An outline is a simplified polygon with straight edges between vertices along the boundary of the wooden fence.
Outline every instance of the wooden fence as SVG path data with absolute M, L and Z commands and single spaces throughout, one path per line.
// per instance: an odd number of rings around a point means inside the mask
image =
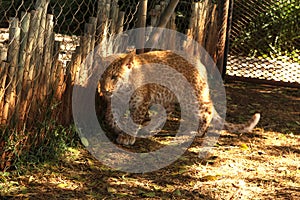
M 57 119 L 63 124 L 67 124 L 71 122 L 71 92 L 76 76 L 82 73 L 80 66 L 85 59 L 89 52 L 93 51 L 93 48 L 103 40 L 108 37 L 108 33 L 112 34 L 122 32 L 122 28 L 124 19 L 124 12 L 119 12 L 117 4 L 113 1 L 112 4 L 105 4 L 105 1 L 99 1 L 98 16 L 89 18 L 89 22 L 85 26 L 85 34 L 80 37 L 80 45 L 76 47 L 71 59 L 65 65 L 59 58 L 60 47 L 61 45 L 59 41 L 55 41 L 55 34 L 53 31 L 53 15 L 46 13 L 49 0 L 41 0 L 36 3 L 36 9 L 30 12 L 22 13 L 21 21 L 17 18 L 10 18 L 9 38 L 9 42 L 7 54 L 7 60 L 2 60 L 0 66 L 0 72 L 1 76 L 0 85 L 0 124 L 6 126 L 22 128 L 26 124 L 27 129 L 36 125 L 36 122 L 41 122 L 47 118 L 50 111 L 52 118 Z M 113 16 L 112 20 L 107 16 Z
M 55 40 L 55 34 L 53 31 L 53 15 L 47 13 L 47 8 L 50 0 L 39 0 L 36 4 L 36 9 L 30 12 L 23 12 L 21 19 L 15 18 L 10 18 L 9 39 L 9 43 L 6 61 L 1 61 L 0 116 L 0 124 L 21 128 L 26 122 L 27 126 L 33 126 L 38 121 L 42 121 L 48 116 L 44 116 L 51 111 L 53 117 L 62 123 L 67 124 L 71 122 L 71 93 L 75 78 L 84 73 L 81 64 L 89 53 L 94 49 L 95 45 L 99 44 L 112 35 L 123 32 L 123 27 L 125 12 L 119 10 L 118 1 L 112 1 L 98 0 L 97 16 L 89 18 L 89 22 L 85 24 L 84 34 L 80 38 L 79 45 L 72 54 L 72 58 L 65 64 L 59 58 L 60 42 Z M 206 0 L 201 3 L 199 2 L 192 4 L 192 15 L 190 19 L 189 26 L 186 32 L 189 37 L 193 38 L 203 46 L 212 56 L 216 63 L 221 56 L 216 55 L 219 47 L 215 41 L 219 41 L 221 28 L 218 24 L 220 13 L 218 13 L 217 4 L 214 4 L 210 1 Z M 150 11 L 151 25 L 155 26 L 167 5 L 167 1 L 162 1 Z M 166 28 L 176 30 L 176 15 L 174 12 Z M 186 47 L 193 53 L 195 47 L 190 46 L 186 43 Z M 165 37 L 164 39 L 174 40 L 174 38 Z M 107 51 L 106 46 L 102 45 L 104 49 L 101 51 Z M 175 44 L 173 41 L 168 43 Z M 47 110 L 51 108 L 55 110 Z
M 0 170 L 10 166 L 10 161 L 15 153 L 19 155 L 24 150 L 23 146 L 38 145 L 36 133 L 28 134 L 30 130 L 34 130 L 51 120 L 63 125 L 72 124 L 72 91 L 76 80 L 84 80 L 87 69 L 82 64 L 97 45 L 101 44 L 100 51 L 108 52 L 107 42 L 111 36 L 123 32 L 126 12 L 120 10 L 117 0 L 98 0 L 97 15 L 91 16 L 85 26 L 83 36 L 64 36 L 73 38 L 69 44 L 58 39 L 59 34 L 54 32 L 54 16 L 47 13 L 49 0 L 38 0 L 35 5 L 35 9 L 29 12 L 22 12 L 20 19 L 16 17 L 10 19 L 8 46 L 7 52 L 0 51 L 1 56 L 0 67 L 0 129 L 3 133 L 0 137 L 0 156 L 2 160 L 0 164 Z M 208 0 L 191 4 L 192 14 L 186 34 L 193 38 L 206 48 L 216 62 L 223 59 L 223 54 L 219 54 L 225 46 L 215 41 L 223 41 L 224 35 L 223 29 L 225 25 L 217 22 L 223 17 L 224 11 Z M 148 13 L 152 26 L 156 25 L 169 1 L 162 1 Z M 61 46 L 71 46 L 68 53 L 72 52 L 69 60 L 62 60 Z M 174 13 L 168 23 L 166 28 L 176 30 L 176 16 Z M 10 141 L 16 141 L 14 151 L 4 149 Z M 197 51 L 187 41 L 184 47 L 192 53 Z M 170 44 L 174 43 L 174 37 L 165 37 L 170 40 Z M 18 131 L 17 136 L 6 130 Z M 38 137 L 44 137 L 42 132 Z

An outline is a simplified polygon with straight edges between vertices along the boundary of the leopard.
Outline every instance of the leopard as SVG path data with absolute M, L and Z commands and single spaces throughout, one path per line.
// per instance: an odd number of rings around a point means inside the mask
M 210 93 L 206 70 L 199 71 L 192 61 L 187 59 L 183 56 L 173 51 L 166 50 L 164 51 L 153 51 L 137 54 L 133 51 L 129 53 L 118 55 L 114 61 L 107 68 L 102 75 L 99 81 L 100 91 L 103 101 L 106 106 L 104 110 L 103 119 L 109 128 L 116 136 L 116 143 L 123 145 L 134 145 L 136 141 L 137 130 L 132 130 L 133 133 L 129 134 L 120 128 L 112 110 L 112 98 L 115 91 L 119 88 L 126 88 L 131 86 L 133 82 L 143 81 L 143 77 L 148 76 L 140 68 L 146 65 L 153 63 L 170 67 L 172 69 L 183 75 L 190 85 L 198 102 L 191 106 L 187 99 L 184 105 L 190 106 L 189 110 L 193 112 L 192 114 L 198 118 L 198 123 L 197 135 L 203 137 L 207 131 L 213 119 L 223 120 L 215 109 Z M 166 86 L 154 83 L 147 83 L 140 87 L 136 88 L 129 101 L 129 114 L 133 122 L 141 127 L 148 125 L 151 118 L 149 112 L 152 105 L 160 105 L 165 109 L 168 116 L 173 113 L 176 105 L 178 105 L 178 97 L 170 90 Z M 240 124 L 231 123 L 224 120 L 222 129 L 231 132 L 246 133 L 251 132 L 258 123 L 260 119 L 260 113 L 255 113 L 247 122 Z M 162 71 L 160 77 L 166 78 L 174 75 Z M 153 120 L 157 127 L 164 122 L 157 120 Z M 183 83 L 175 82 L 176 87 L 182 87 Z M 184 87 L 177 90 L 186 90 Z M 174 82 L 174 77 L 169 80 Z M 129 74 L 132 74 L 130 81 Z M 181 80 L 175 78 L 175 80 Z

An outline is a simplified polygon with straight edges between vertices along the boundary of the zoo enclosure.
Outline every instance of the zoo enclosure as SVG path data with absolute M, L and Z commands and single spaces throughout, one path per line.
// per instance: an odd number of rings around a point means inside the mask
M 88 54 L 99 44 L 104 48 L 99 49 L 104 53 L 109 49 L 106 45 L 110 37 L 118 33 L 132 28 L 141 27 L 142 17 L 147 16 L 144 24 L 153 26 L 159 23 L 164 13 L 174 1 L 149 1 L 145 15 L 139 11 L 140 5 L 148 1 L 88 0 L 81 1 L 73 0 L 39 0 L 35 1 L 13 0 L 2 0 L 0 6 L 0 25 L 1 29 L 0 42 L 0 55 L 1 59 L 0 68 L 0 124 L 1 128 L 0 145 L 0 155 L 2 159 L 0 163 L 0 169 L 9 168 L 13 160 L 24 152 L 37 148 L 41 144 L 48 144 L 55 135 L 48 131 L 60 124 L 67 125 L 72 122 L 71 103 L 72 90 L 75 80 L 85 76 L 90 71 L 81 65 L 86 59 Z M 205 47 L 218 65 L 222 67 L 225 46 L 226 28 L 222 22 L 226 22 L 227 17 L 228 1 L 218 3 L 206 0 L 202 2 L 179 1 L 175 13 L 171 13 L 170 17 L 164 27 L 185 33 Z M 185 48 L 194 50 L 194 46 L 189 43 L 189 38 L 185 42 Z
M 88 0 L 83 1 L 71 0 L 58 1 L 54 0 L 37 0 L 36 2 L 19 0 L 12 1 L 2 1 L 1 8 L 1 46 L 0 50 L 1 60 L 0 120 L 3 125 L 9 124 L 14 127 L 32 126 L 37 121 L 43 121 L 46 113 L 52 113 L 53 117 L 64 124 L 69 124 L 71 120 L 71 93 L 75 78 L 86 73 L 86 69 L 81 68 L 81 64 L 98 43 L 103 45 L 103 52 L 108 51 L 107 42 L 109 37 L 129 29 L 139 27 L 139 8 L 143 1 L 100 0 L 96 1 Z M 223 23 L 227 20 L 229 1 L 216 3 L 208 0 L 202 2 L 180 1 L 166 26 L 167 28 L 180 31 L 199 42 L 207 50 L 222 71 L 226 34 L 226 27 Z M 169 1 L 149 1 L 147 8 L 147 17 L 145 22 L 147 26 L 155 26 L 159 21 L 160 17 L 169 5 Z M 185 47 L 194 52 L 194 47 L 186 41 Z M 174 44 L 172 37 L 168 37 L 169 43 Z M 43 110 L 54 107 L 48 104 L 56 106 L 52 111 Z
M 45 131 L 39 131 L 38 137 L 32 130 L 39 128 L 46 129 L 48 122 L 67 125 L 72 121 L 71 104 L 72 89 L 75 78 L 84 74 L 86 69 L 80 66 L 90 51 L 94 49 L 95 45 L 106 42 L 110 36 L 132 28 L 139 27 L 142 16 L 139 12 L 140 5 L 146 1 L 112 0 L 38 0 L 34 1 L 16 0 L 1 0 L 0 5 L 0 59 L 0 123 L 2 134 L 0 140 L 0 154 L 1 158 L 0 169 L 8 167 L 12 158 L 31 146 L 38 145 L 48 136 Z M 244 34 L 243 30 L 254 25 L 253 21 L 272 6 L 275 0 L 262 1 L 256 0 L 245 2 L 241 0 L 234 1 L 228 0 L 207 0 L 201 1 L 183 0 L 178 3 L 175 11 L 170 18 L 166 27 L 183 33 L 196 40 L 206 49 L 217 64 L 219 70 L 223 71 L 224 59 L 229 27 L 227 23 L 230 18 L 230 11 L 233 5 L 233 14 L 228 62 L 226 78 L 252 77 L 248 74 L 267 73 L 270 68 L 264 67 L 264 61 L 272 63 L 272 59 L 279 59 L 274 53 L 270 60 L 269 55 L 255 54 L 255 48 L 251 47 L 247 37 L 238 38 Z M 155 26 L 168 5 L 170 1 L 156 1 L 148 1 L 145 24 Z M 292 72 L 287 81 L 299 79 L 299 60 L 293 60 L 294 65 L 287 65 Z M 296 55 L 299 44 L 299 37 L 295 36 L 295 42 L 291 45 Z M 248 9 L 243 6 L 252 1 L 252 6 L 259 5 L 257 9 Z M 276 62 L 276 66 L 282 71 L 287 72 L 286 68 Z M 190 50 L 196 48 L 187 44 L 184 46 Z M 19 131 L 17 135 L 8 131 L 11 129 Z M 273 70 L 270 77 L 274 77 L 278 72 Z M 262 80 L 268 79 L 266 76 L 261 76 Z M 250 34 L 246 31 L 246 36 Z M 9 149 L 13 146 L 14 150 Z M 296 10 L 300 8 L 295 6 Z

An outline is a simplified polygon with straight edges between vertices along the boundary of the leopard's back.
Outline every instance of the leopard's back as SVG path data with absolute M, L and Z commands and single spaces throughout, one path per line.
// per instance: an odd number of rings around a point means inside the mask
M 195 62 L 192 60 L 187 61 L 183 56 L 170 51 L 155 51 L 137 55 L 132 53 L 125 56 L 123 55 L 108 68 L 100 82 L 101 82 L 101 88 L 106 100 L 110 105 L 111 94 L 118 86 L 127 86 L 136 82 L 143 82 L 145 78 L 148 74 L 143 72 L 143 66 L 151 64 L 156 64 L 169 67 L 185 77 L 185 78 L 192 87 L 198 103 L 196 107 L 193 107 L 193 110 L 191 114 L 197 116 L 199 120 L 199 126 L 198 131 L 199 135 L 203 135 L 208 127 L 215 114 L 219 117 L 214 108 L 209 92 L 209 87 L 206 78 L 206 72 L 204 66 L 195 66 Z M 162 105 L 170 114 L 174 109 L 174 104 L 183 99 L 178 100 L 175 94 L 166 87 L 158 84 L 149 83 L 137 88 L 131 97 L 129 107 L 131 116 L 134 122 L 143 125 L 148 119 L 148 112 L 151 105 L 156 104 Z M 118 137 L 117 142 L 123 144 L 132 144 L 135 142 L 135 138 L 124 133 L 118 128 L 109 105 L 105 114 L 105 120 L 119 136 Z M 183 84 L 181 79 L 174 77 L 172 71 L 162 67 L 159 71 L 159 78 L 162 78 L 179 88 L 179 92 L 187 88 L 181 88 Z M 244 124 L 238 125 L 227 123 L 225 123 L 225 128 L 232 130 L 242 130 L 251 131 L 258 122 L 259 116 L 255 115 L 251 120 Z M 131 74 L 131 80 L 128 79 L 128 74 Z M 190 107 L 188 100 L 187 102 L 185 106 Z M 191 99 L 190 97 L 186 97 L 187 99 Z

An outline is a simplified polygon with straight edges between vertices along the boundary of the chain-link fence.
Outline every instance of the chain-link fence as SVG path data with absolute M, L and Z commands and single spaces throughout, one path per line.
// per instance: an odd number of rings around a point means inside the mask
M 299 87 L 300 83 L 300 25 L 300 2 L 296 0 L 234 0 L 232 23 L 231 25 L 230 48 L 227 66 L 227 74 L 229 79 L 245 80 Z
M 36 112 L 42 108 L 50 108 L 41 104 L 53 100 L 57 102 L 66 101 L 59 104 L 59 108 L 55 115 L 60 116 L 62 111 L 70 110 L 70 102 L 72 86 L 76 77 L 84 73 L 80 65 L 97 44 L 102 44 L 111 36 L 133 28 L 137 28 L 139 17 L 138 9 L 142 1 L 114 0 L 100 0 L 96 1 L 86 0 L 81 1 L 75 0 L 38 0 L 34 1 L 14 0 L 2 0 L 0 6 L 0 24 L 1 28 L 0 41 L 1 74 L 0 107 L 1 112 L 0 119 L 2 125 L 12 121 L 14 125 L 23 124 L 25 120 L 31 122 L 36 121 Z M 175 11 L 171 16 L 166 27 L 186 34 L 195 39 L 205 47 L 213 58 L 222 65 L 223 55 L 219 47 L 223 48 L 226 34 L 223 28 L 222 20 L 226 22 L 226 14 L 223 16 L 223 4 L 207 0 L 199 2 L 189 1 L 179 1 Z M 156 26 L 169 3 L 169 0 L 164 1 L 148 1 L 146 22 L 146 26 Z M 62 120 L 70 121 L 70 113 Z M 193 47 L 186 42 L 186 47 L 194 51 Z M 163 40 L 172 40 L 171 36 Z M 47 111 L 40 111 L 43 115 Z M 173 40 L 170 44 L 176 44 Z M 221 40 L 221 45 L 217 43 Z
M 71 100 L 73 88 L 75 81 L 85 76 L 89 70 L 80 65 L 86 60 L 88 54 L 100 43 L 100 52 L 108 50 L 105 42 L 112 36 L 130 29 L 140 27 L 141 15 L 139 11 L 140 6 L 147 1 L 137 0 L 132 1 L 126 0 L 40 0 L 33 1 L 17 0 L 0 0 L 0 129 L 1 133 L 0 138 L 0 170 L 9 167 L 11 159 L 20 154 L 25 149 L 29 149 L 51 140 L 53 136 L 48 130 L 60 124 L 67 125 L 72 122 L 72 105 Z M 175 12 L 170 15 L 168 22 L 164 27 L 182 32 L 197 41 L 208 50 L 217 64 L 222 65 L 226 31 L 224 23 L 226 20 L 228 4 L 218 3 L 210 0 L 198 1 L 187 0 L 178 2 Z M 148 1 L 145 25 L 148 26 L 156 26 L 166 9 L 173 1 L 168 0 L 162 1 Z M 181 41 L 185 48 L 189 48 L 191 53 L 197 52 L 196 47 L 186 39 L 186 41 Z M 176 44 L 170 36 L 163 39 L 170 40 L 168 44 Z
M 113 0 L 100 0 L 96 1 L 88 0 L 39 0 L 35 1 L 15 0 L 1 0 L 0 5 L 0 56 L 1 60 L 0 103 L 0 120 L 2 125 L 9 121 L 22 122 L 30 116 L 28 110 L 38 110 L 40 102 L 44 102 L 51 97 L 60 102 L 66 92 L 69 96 L 65 106 L 70 105 L 70 91 L 76 75 L 81 73 L 80 65 L 91 50 L 109 36 L 138 26 L 138 12 L 139 4 L 143 1 Z M 300 81 L 299 50 L 299 12 L 300 8 L 298 0 L 236 0 L 234 2 L 227 70 L 228 77 L 241 78 L 251 78 L 262 80 L 279 81 L 298 85 Z M 211 55 L 219 67 L 220 71 L 222 70 L 225 40 L 227 34 L 225 25 L 228 17 L 229 1 L 197 1 L 187 0 L 179 2 L 174 13 L 170 19 L 167 28 L 171 28 L 188 35 L 200 43 Z M 148 1 L 146 26 L 155 26 L 159 20 L 161 14 L 170 1 Z
M 16 0 L 0 0 L 0 129 L 30 130 L 37 126 L 45 127 L 45 123 L 50 121 L 61 124 L 68 124 L 72 121 L 71 104 L 72 90 L 76 79 L 86 74 L 86 69 L 81 66 L 88 54 L 99 44 L 104 44 L 107 39 L 114 35 L 130 29 L 140 27 L 140 16 L 139 9 L 144 0 L 38 0 L 34 1 Z M 250 77 L 254 76 L 266 80 L 276 80 L 299 83 L 299 2 L 295 0 L 278 1 L 274 0 L 235 0 L 233 18 L 227 69 L 227 75 L 238 77 Z M 228 34 L 227 23 L 232 0 L 204 0 L 200 1 L 186 0 L 180 0 L 175 11 L 169 19 L 166 28 L 176 30 L 195 40 L 206 49 L 217 64 L 218 68 L 222 72 L 224 59 L 225 43 Z M 44 135 L 24 134 L 3 134 L 0 139 L 6 138 L 7 142 L 16 149 L 12 152 L 22 151 L 24 145 L 38 144 L 35 138 L 48 138 Z M 145 26 L 156 26 L 171 0 L 160 1 L 148 1 Z M 188 40 L 182 42 L 184 47 L 194 54 L 197 50 Z M 4 151 L 0 154 L 2 158 L 12 157 L 10 149 L 8 153 Z M 174 44 L 179 41 L 172 41 L 172 37 L 166 37 L 167 43 Z M 0 150 L 8 144 L 0 142 Z M 108 49 L 105 45 L 101 45 L 104 49 L 99 50 L 104 52 Z M 0 163 L 1 169 L 6 163 Z M 52 126 L 47 125 L 47 129 Z

